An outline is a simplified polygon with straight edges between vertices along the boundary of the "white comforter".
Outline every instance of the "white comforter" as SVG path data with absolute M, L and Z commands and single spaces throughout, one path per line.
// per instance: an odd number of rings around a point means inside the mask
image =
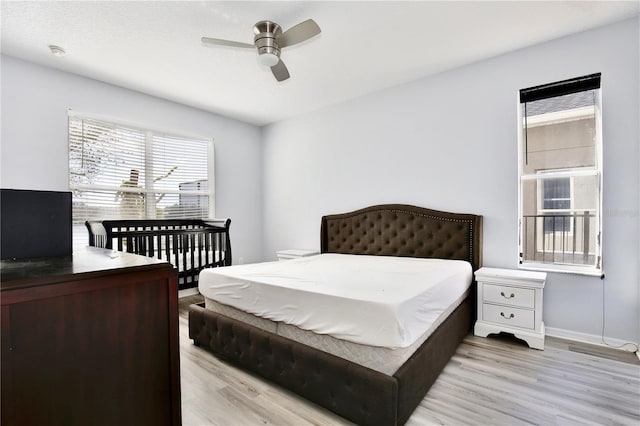
M 366 345 L 396 348 L 409 346 L 426 331 L 442 312 L 466 292 L 472 280 L 471 264 L 463 261 L 379 256 L 322 254 L 315 256 L 284 261 L 242 265 L 202 270 L 199 279 L 199 290 L 204 296 L 249 313 L 272 320 L 294 325 L 303 329 Z

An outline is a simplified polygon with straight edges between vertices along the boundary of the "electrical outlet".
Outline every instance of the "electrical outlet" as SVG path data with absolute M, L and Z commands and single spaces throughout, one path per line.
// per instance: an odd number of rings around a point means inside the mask
M 238 263 L 240 264 L 240 265 L 244 263 L 244 261 L 243 257 L 239 257 Z

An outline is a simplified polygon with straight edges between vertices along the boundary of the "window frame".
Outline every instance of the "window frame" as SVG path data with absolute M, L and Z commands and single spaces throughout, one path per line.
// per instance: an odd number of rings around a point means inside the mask
M 569 168 L 552 171 L 545 170 L 544 173 L 524 173 L 525 140 L 527 128 L 524 113 L 523 103 L 521 99 L 521 91 L 517 91 L 518 165 L 518 268 L 522 269 L 552 272 L 569 273 L 592 276 L 603 276 L 603 231 L 602 227 L 603 201 L 603 145 L 602 122 L 602 87 L 600 86 L 596 89 L 596 95 L 593 110 L 595 121 L 595 166 Z M 595 190 L 597 190 L 595 214 L 595 264 L 589 265 L 570 263 L 532 261 L 524 259 L 524 245 L 526 229 L 523 225 L 523 213 L 524 209 L 523 190 L 524 183 L 529 180 L 561 178 L 570 177 L 572 200 L 571 210 L 574 210 L 573 200 L 574 192 L 574 177 L 595 176 L 596 180 Z M 575 108 L 574 114 L 566 110 L 550 113 L 547 119 L 551 122 L 557 122 L 577 120 L 592 108 Z M 540 188 L 537 188 L 537 198 L 540 199 Z M 538 207 L 537 211 L 541 211 Z
M 186 132 L 160 128 L 117 118 L 96 114 L 79 112 L 69 109 L 67 113 L 67 155 L 69 159 L 71 149 L 70 144 L 69 123 L 70 119 L 83 119 L 99 121 L 115 127 L 121 127 L 137 131 L 144 134 L 144 160 L 145 174 L 149 175 L 149 171 L 152 166 L 153 145 L 153 138 L 171 138 L 197 140 L 206 143 L 207 161 L 207 190 L 206 188 L 208 198 L 207 215 L 203 220 L 215 220 L 215 173 L 214 169 L 215 159 L 214 138 L 207 137 Z M 154 200 L 144 203 L 144 220 L 149 220 L 155 210 L 155 197 L 147 197 L 147 194 L 155 194 L 159 193 L 183 195 L 204 195 L 202 190 L 193 191 L 172 189 L 153 187 L 153 179 L 145 179 L 145 185 L 141 188 L 119 188 L 117 192 L 127 192 L 144 194 L 146 200 Z M 72 183 L 70 168 L 67 172 L 70 191 L 79 190 L 92 191 L 112 191 L 115 189 L 109 185 Z

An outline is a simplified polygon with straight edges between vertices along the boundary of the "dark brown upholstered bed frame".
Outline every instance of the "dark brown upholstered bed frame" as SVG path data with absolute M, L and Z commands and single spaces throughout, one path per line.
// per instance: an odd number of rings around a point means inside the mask
M 189 314 L 189 337 L 221 358 L 270 380 L 358 424 L 393 425 L 404 424 L 425 395 L 470 329 L 475 316 L 475 282 L 469 296 L 431 335 L 413 355 L 391 376 L 370 369 L 335 356 L 205 309 L 200 305 L 192 305 Z M 378 205 L 348 213 L 324 216 L 321 223 L 321 252 L 328 253 L 359 254 L 452 259 L 470 261 L 475 272 L 481 265 L 482 217 L 477 215 L 448 213 L 407 205 Z

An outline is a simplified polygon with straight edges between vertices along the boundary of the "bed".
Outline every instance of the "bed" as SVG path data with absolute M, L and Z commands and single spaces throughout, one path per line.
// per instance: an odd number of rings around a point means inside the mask
M 280 322 L 277 311 L 272 318 L 263 318 L 230 306 L 229 299 L 214 300 L 206 295 L 206 306 L 191 305 L 189 315 L 189 337 L 219 357 L 283 386 L 355 423 L 395 425 L 405 423 L 449 360 L 462 339 L 470 330 L 474 318 L 475 282 L 454 297 L 453 303 L 427 327 L 422 339 L 402 341 L 403 332 L 389 335 L 387 344 L 395 349 L 383 348 L 382 352 L 404 352 L 397 364 L 388 370 L 375 365 L 356 358 L 351 358 L 338 351 L 338 355 L 296 335 L 297 326 Z M 324 216 L 321 222 L 321 254 L 317 259 L 350 258 L 359 263 L 378 259 L 381 265 L 386 262 L 413 261 L 405 258 L 432 259 L 436 264 L 443 260 L 462 261 L 467 264 L 467 277 L 472 282 L 473 274 L 481 265 L 482 216 L 442 212 L 409 205 L 378 205 L 347 213 Z M 305 259 L 297 261 L 288 260 L 279 263 L 298 270 L 313 269 L 315 260 Z M 403 293 L 404 276 L 393 272 L 397 285 L 392 293 Z M 293 285 L 296 291 L 308 291 L 297 280 Z M 276 299 L 283 300 L 283 306 L 290 306 L 284 295 L 278 294 Z M 355 346 L 372 346 L 365 342 L 346 342 Z M 234 269 L 218 268 L 224 274 L 239 269 Z M 230 295 L 237 294 L 237 287 L 228 289 Z M 284 333 L 271 323 L 283 324 Z M 383 306 L 375 316 L 385 315 Z M 209 282 L 201 277 L 201 288 Z M 275 262 L 268 267 L 283 268 Z M 380 300 L 373 299 L 371 306 L 376 306 Z M 342 338 L 328 336 L 341 343 Z M 324 321 L 311 318 L 311 323 Z M 267 290 L 257 287 L 260 294 Z M 378 285 L 371 280 L 372 289 Z M 225 277 L 217 284 L 225 284 Z M 368 278 L 358 285 L 366 285 Z M 292 293 L 291 286 L 284 293 Z M 400 268 L 409 268 L 403 263 Z

